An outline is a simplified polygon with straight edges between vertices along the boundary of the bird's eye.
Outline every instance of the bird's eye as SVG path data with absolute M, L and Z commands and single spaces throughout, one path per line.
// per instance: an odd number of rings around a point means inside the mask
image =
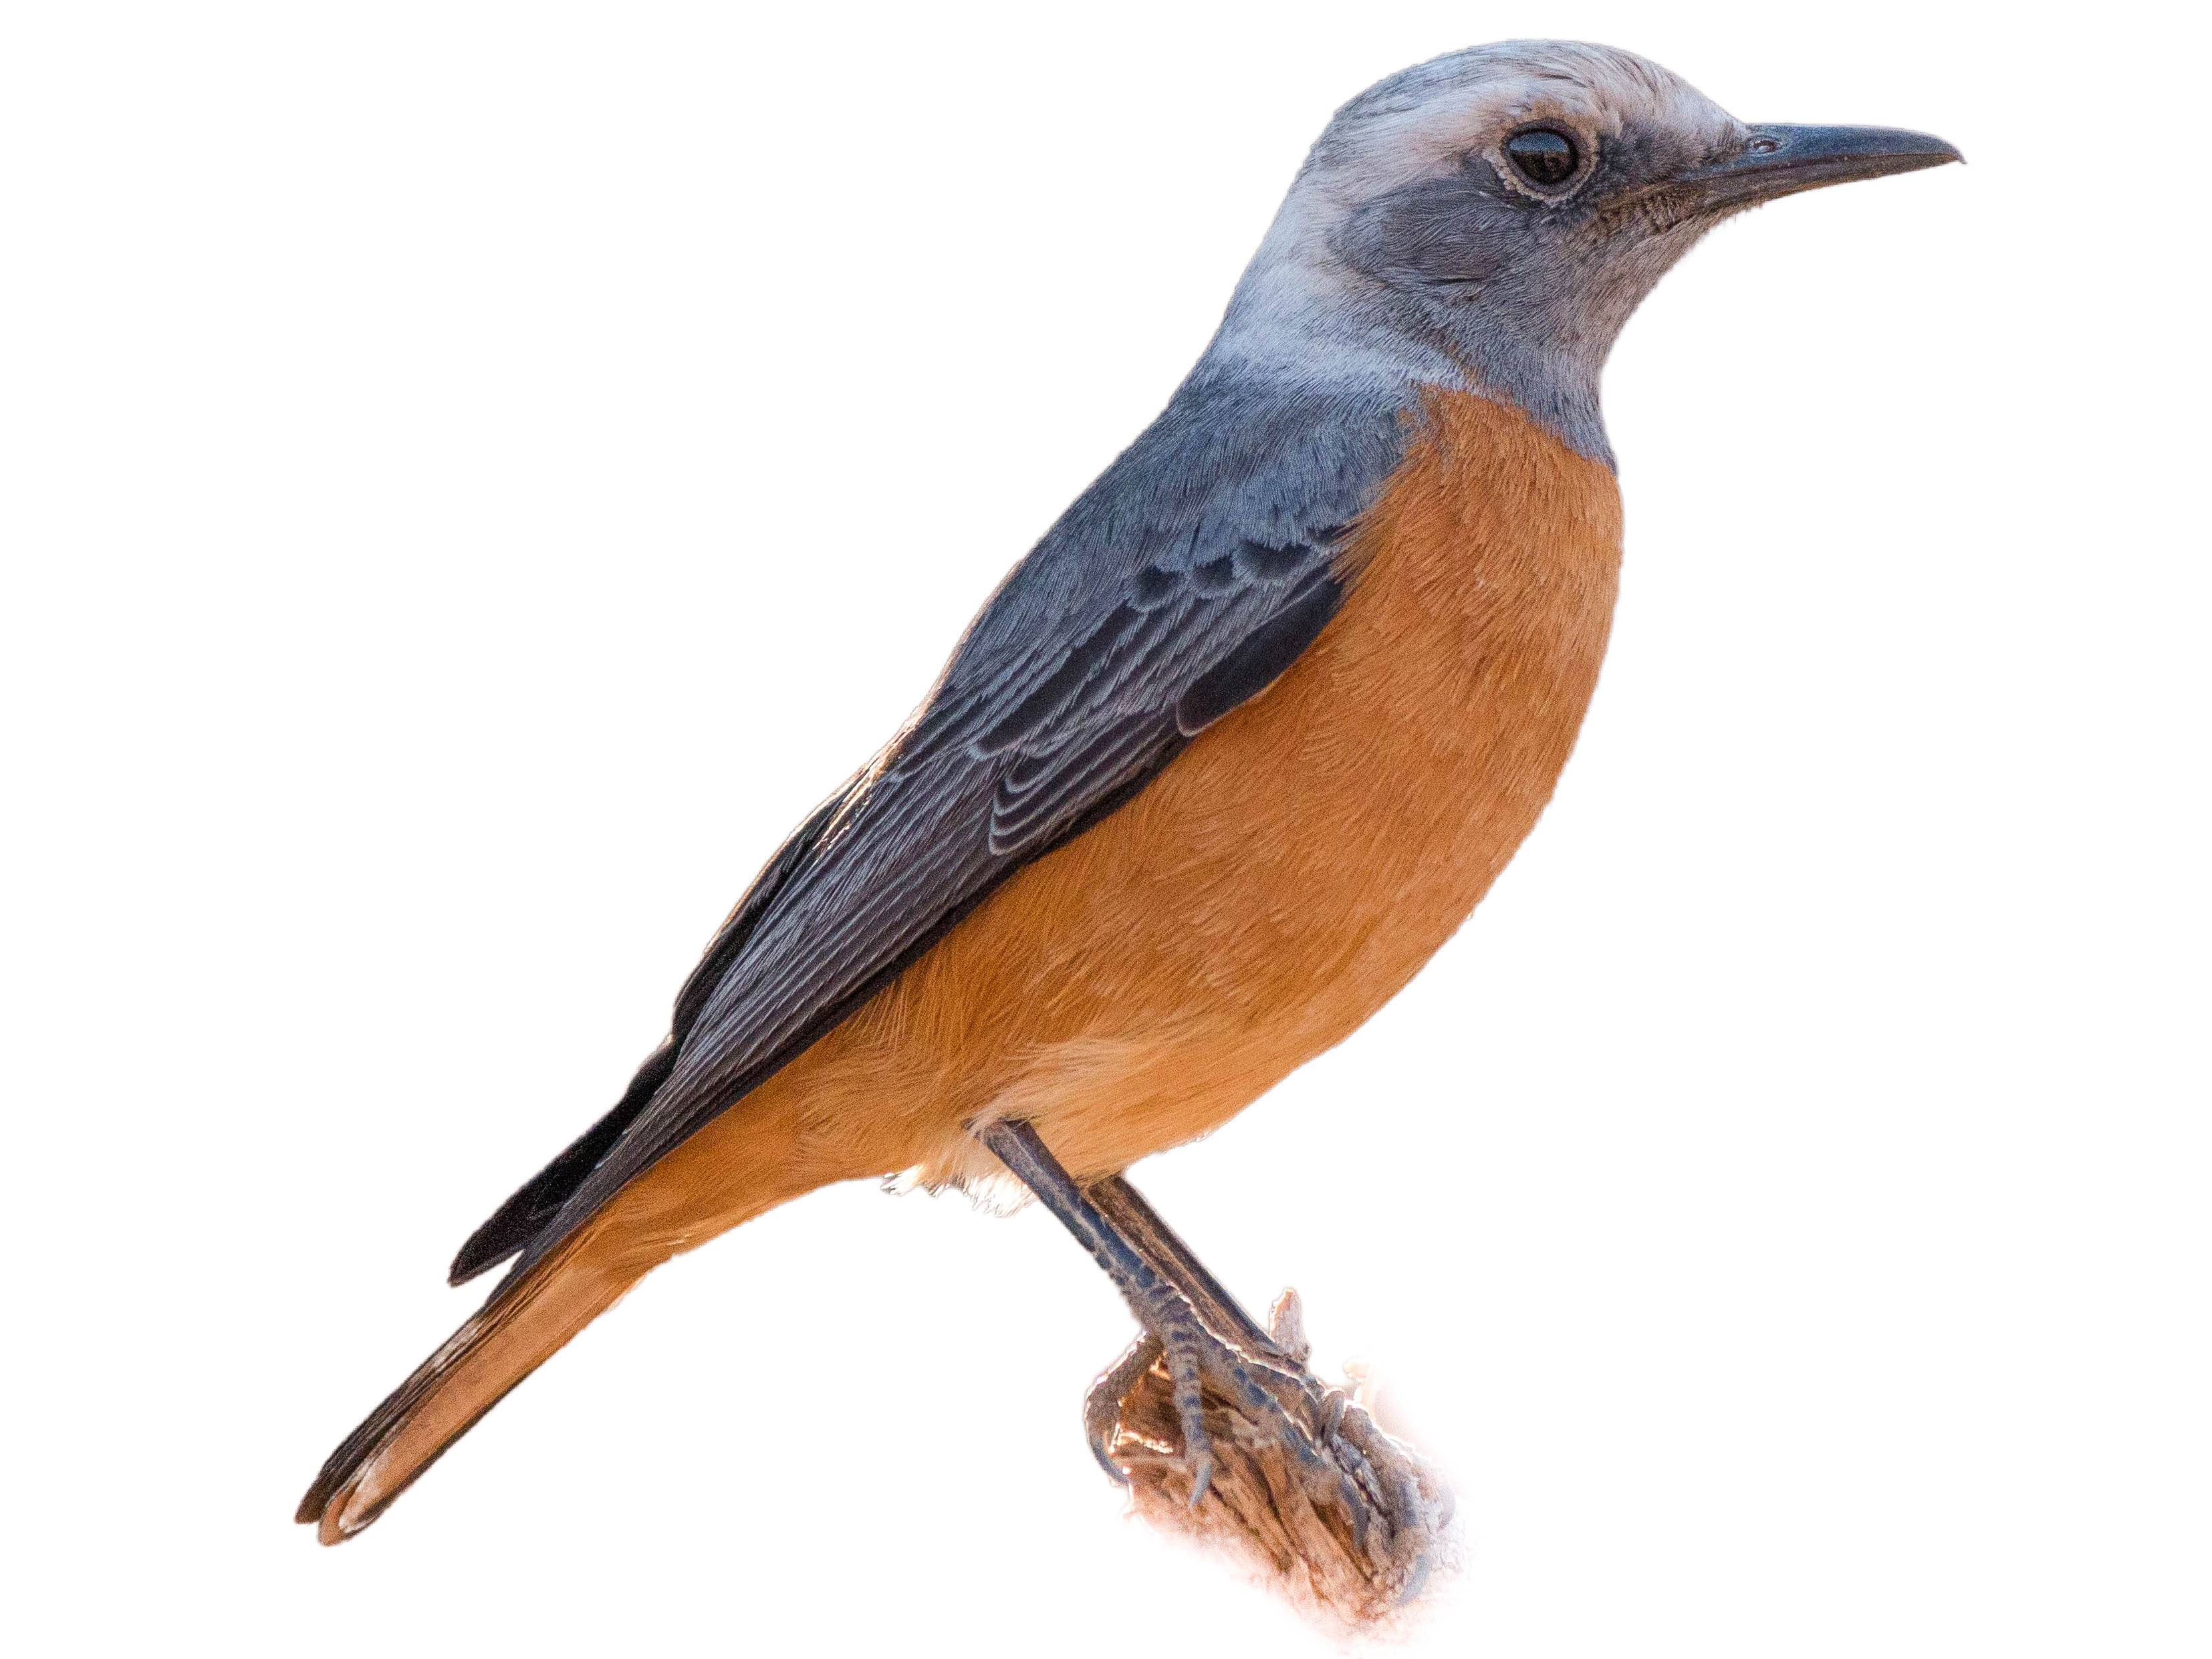
M 1553 128 L 1541 127 L 1522 130 L 1506 139 L 1504 152 L 1523 178 L 1541 189 L 1555 189 L 1572 178 L 1579 165 L 1578 149 L 1570 135 Z

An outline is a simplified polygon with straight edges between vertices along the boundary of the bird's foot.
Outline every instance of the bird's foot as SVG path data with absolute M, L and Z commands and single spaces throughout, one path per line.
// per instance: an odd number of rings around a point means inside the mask
M 1241 1423 L 1264 1431 L 1310 1474 L 1328 1479 L 1316 1437 L 1334 1423 L 1327 1392 L 1303 1369 L 1304 1352 L 1272 1340 L 1263 1344 L 1212 1328 L 1193 1300 L 1176 1287 L 1163 1282 L 1150 1287 L 1139 1307 L 1148 1329 L 1092 1385 L 1084 1405 L 1086 1437 L 1100 1462 L 1118 1482 L 1129 1484 L 1127 1465 L 1135 1460 L 1177 1463 L 1188 1483 L 1187 1506 L 1195 1509 L 1204 1502 L 1218 1463 L 1206 1407 L 1210 1396 L 1229 1403 Z M 1138 1436 L 1126 1447 L 1121 1404 L 1149 1371 L 1165 1376 L 1177 1435 L 1173 1444 Z
M 1443 1483 L 1341 1389 L 1322 1382 L 1305 1367 L 1310 1352 L 1296 1292 L 1286 1291 L 1271 1311 L 1265 1345 L 1211 1329 L 1188 1309 L 1146 1310 L 1151 1328 L 1094 1382 L 1084 1406 L 1086 1436 L 1101 1464 L 1131 1490 L 1137 1507 L 1156 1517 L 1255 1547 L 1279 1575 L 1318 1602 L 1360 1622 L 1412 1599 L 1438 1557 L 1453 1504 Z
M 1264 1328 L 1251 1318 L 1122 1176 L 1081 1184 L 1053 1156 L 1032 1123 L 993 1118 L 972 1131 L 1092 1254 L 1136 1313 L 1145 1334 L 1093 1384 L 1084 1407 L 1086 1438 L 1102 1465 L 1130 1490 L 1135 1508 L 1260 1556 L 1298 1598 L 1355 1625 L 1368 1623 L 1412 1599 L 1442 1552 L 1452 1502 L 1441 1480 L 1405 1446 L 1376 1427 L 1363 1405 L 1311 1375 L 1298 1298 L 1285 1291 Z

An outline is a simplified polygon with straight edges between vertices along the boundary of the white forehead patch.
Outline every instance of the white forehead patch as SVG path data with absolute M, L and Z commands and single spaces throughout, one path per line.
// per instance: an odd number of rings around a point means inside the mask
M 1733 118 L 1672 72 L 1635 55 L 1605 46 L 1570 42 L 1514 41 L 1475 47 L 1432 60 L 1382 81 L 1340 109 L 1309 157 L 1306 173 L 1336 193 L 1364 196 L 1447 168 L 1475 149 L 1493 145 L 1515 127 L 1547 121 L 1560 123 L 1605 143 L 1627 130 L 1674 136 L 1692 147 L 1717 143 L 1738 127 Z

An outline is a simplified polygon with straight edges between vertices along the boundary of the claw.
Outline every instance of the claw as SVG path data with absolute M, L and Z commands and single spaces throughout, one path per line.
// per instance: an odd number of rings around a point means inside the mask
M 1140 1333 L 1121 1356 L 1093 1382 L 1085 1397 L 1084 1419 L 1086 1442 L 1103 1469 L 1117 1485 L 1129 1485 L 1129 1474 L 1112 1454 L 1120 1433 L 1121 1404 L 1141 1376 L 1161 1358 L 1162 1349 L 1158 1339 L 1148 1332 Z
M 1192 1489 L 1187 1502 L 1188 1507 L 1194 1511 L 1200 1508 L 1211 1486 L 1215 1464 L 1210 1447 L 1203 1447 L 1194 1457 L 1187 1457 L 1191 1474 Z

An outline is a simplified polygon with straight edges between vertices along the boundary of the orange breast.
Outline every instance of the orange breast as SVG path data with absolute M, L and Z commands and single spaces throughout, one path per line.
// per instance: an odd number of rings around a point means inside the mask
M 1611 474 L 1497 404 L 1466 395 L 1434 398 L 1426 428 L 1365 524 L 1361 579 L 1323 636 L 1269 692 L 1206 732 L 1133 804 L 1017 878 L 855 1022 L 841 1048 L 928 1066 L 920 1084 L 952 1127 L 981 1111 L 1030 1117 L 1079 1175 L 1103 1174 L 1217 1126 L 1296 1066 L 1346 1036 L 1403 985 L 1466 918 L 1536 820 L 1568 756 L 1600 666 L 1618 583 L 1620 505 Z M 982 1169 L 957 1134 L 914 1159 L 932 1177 Z

